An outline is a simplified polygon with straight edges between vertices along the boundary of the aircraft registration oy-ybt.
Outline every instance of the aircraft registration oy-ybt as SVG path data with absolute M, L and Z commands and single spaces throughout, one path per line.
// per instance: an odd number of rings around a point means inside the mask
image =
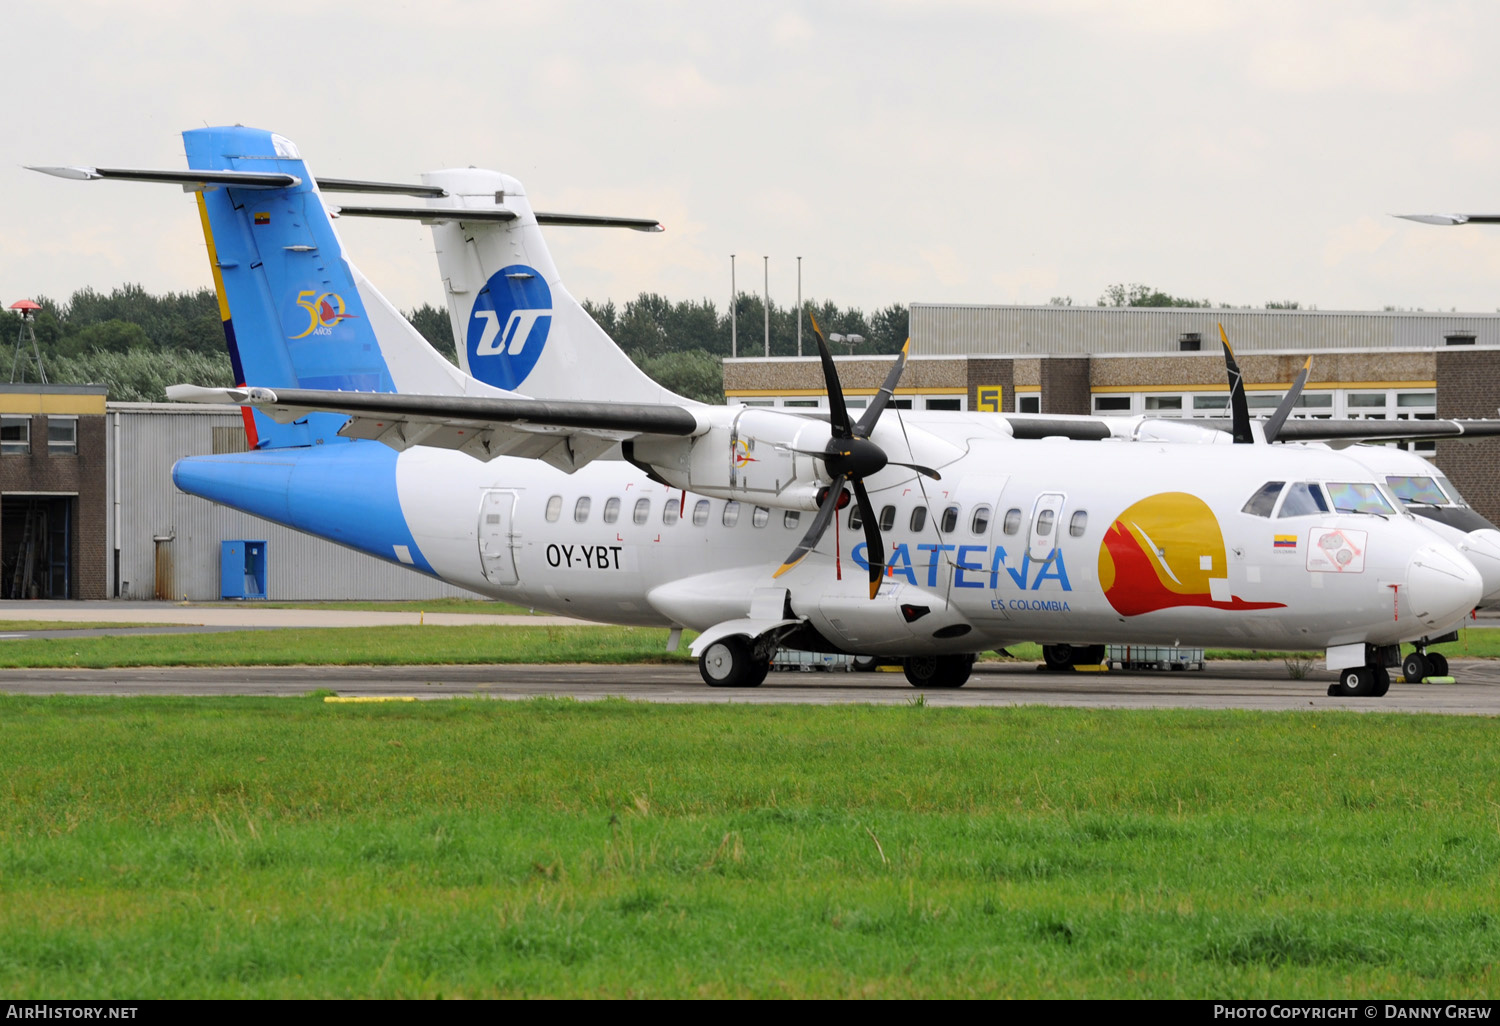
M 1347 452 L 1320 445 L 1267 443 L 1267 425 L 1237 414 L 1230 431 L 1180 438 L 1163 422 L 1109 424 L 1098 418 L 904 410 L 891 405 L 906 351 L 862 407 L 847 398 L 819 334 L 829 410 L 704 405 L 675 395 L 643 374 L 565 289 L 542 236 L 542 225 L 660 229 L 654 220 L 536 212 L 516 178 L 477 169 L 435 171 L 411 185 L 313 177 L 292 142 L 266 131 L 226 126 L 184 132 L 189 170 L 39 167 L 61 177 L 180 183 L 197 202 L 237 388 L 172 387 L 171 398 L 241 405 L 251 451 L 179 459 L 172 476 L 179 489 L 509 602 L 599 621 L 699 631 L 691 647 L 710 686 L 758 686 L 779 647 L 899 658 L 912 685 L 953 688 L 966 682 L 976 653 L 1023 641 L 1043 642 L 1053 662 L 1099 658 L 1101 642 L 1325 651 L 1341 695 L 1383 695 L 1404 642 L 1433 643 L 1454 631 L 1485 594 L 1500 593 L 1500 558 L 1481 568 L 1462 549 L 1464 531 L 1443 536 L 1405 507 L 1384 476 Z M 349 260 L 332 221 L 337 216 L 411 217 L 432 225 L 462 367 L 436 352 Z M 1497 422 L 1285 421 L 1282 441 L 1495 434 Z M 406 196 L 410 205 L 338 206 L 330 193 Z

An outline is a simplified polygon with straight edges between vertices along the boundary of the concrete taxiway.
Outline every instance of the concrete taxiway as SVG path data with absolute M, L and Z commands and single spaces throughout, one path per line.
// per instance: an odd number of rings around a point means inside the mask
M 1301 680 L 1290 679 L 1281 663 L 1210 663 L 1206 671 L 1137 673 L 1040 673 L 1028 664 L 981 664 L 963 689 L 917 691 L 898 673 L 774 672 L 761 687 L 752 689 L 706 688 L 693 666 L 502 665 L 490 666 L 166 668 L 90 670 L 0 670 L 0 692 L 25 694 L 294 696 L 325 688 L 344 696 L 487 697 L 499 700 L 559 696 L 591 701 L 611 697 L 667 703 L 907 704 L 922 694 L 927 705 L 1000 707 L 1035 704 L 1095 708 L 1173 708 L 1275 710 L 1344 710 L 1500 716 L 1500 665 L 1480 660 L 1452 663 L 1460 685 L 1393 685 L 1388 695 L 1379 699 L 1334 699 L 1325 692 L 1334 675 L 1318 670 Z

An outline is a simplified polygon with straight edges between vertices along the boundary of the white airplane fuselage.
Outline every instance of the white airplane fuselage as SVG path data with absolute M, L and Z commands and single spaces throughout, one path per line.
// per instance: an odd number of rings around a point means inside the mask
M 1407 513 L 1267 517 L 1241 511 L 1263 482 L 1368 482 L 1374 477 L 1352 460 L 1324 449 L 1014 440 L 985 424 L 983 414 L 948 414 L 922 426 L 967 448 L 931 483 L 893 466 L 868 480 L 872 504 L 882 514 L 888 566 L 876 599 L 869 599 L 862 530 L 850 528 L 847 508 L 811 557 L 777 581 L 771 575 L 810 518 L 743 502 L 726 518 L 726 503 L 656 484 L 628 464 L 599 460 L 570 475 L 531 461 L 502 458 L 483 464 L 457 452 L 417 447 L 400 455 L 395 472 L 401 507 L 414 539 L 436 574 L 455 584 L 524 605 L 609 622 L 703 629 L 748 613 L 756 589 L 785 588 L 790 609 L 838 646 L 869 654 L 978 651 L 1022 640 L 1084 644 L 1099 641 L 1314 649 L 1352 643 L 1389 644 L 1449 629 L 1463 619 L 1480 595 L 1479 575 L 1457 550 Z M 901 606 L 927 609 L 913 620 Z

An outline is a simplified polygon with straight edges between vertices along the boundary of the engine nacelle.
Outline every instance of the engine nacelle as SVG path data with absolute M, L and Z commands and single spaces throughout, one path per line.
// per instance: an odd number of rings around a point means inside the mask
M 770 507 L 811 511 L 818 509 L 818 493 L 830 483 L 820 459 L 804 452 L 823 452 L 831 435 L 826 422 L 770 409 L 741 406 L 708 409 L 696 408 L 694 413 L 710 421 L 709 430 L 692 438 L 638 440 L 633 451 L 636 462 L 649 464 L 668 485 L 706 496 L 743 501 Z

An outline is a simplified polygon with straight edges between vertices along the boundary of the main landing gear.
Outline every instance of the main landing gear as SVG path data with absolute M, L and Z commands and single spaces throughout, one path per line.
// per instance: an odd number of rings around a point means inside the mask
M 1105 661 L 1106 645 L 1094 645 L 1078 646 L 1066 644 L 1058 645 L 1044 645 L 1042 649 L 1044 664 L 1049 671 L 1070 671 L 1076 666 L 1095 666 Z
M 903 660 L 903 670 L 909 683 L 916 688 L 961 688 L 970 676 L 976 656 L 972 654 L 953 655 L 908 657 Z
M 774 650 L 765 652 L 744 635 L 732 635 L 714 642 L 705 649 L 699 659 L 699 667 L 702 678 L 710 687 L 756 687 L 762 684 L 768 674 Z

